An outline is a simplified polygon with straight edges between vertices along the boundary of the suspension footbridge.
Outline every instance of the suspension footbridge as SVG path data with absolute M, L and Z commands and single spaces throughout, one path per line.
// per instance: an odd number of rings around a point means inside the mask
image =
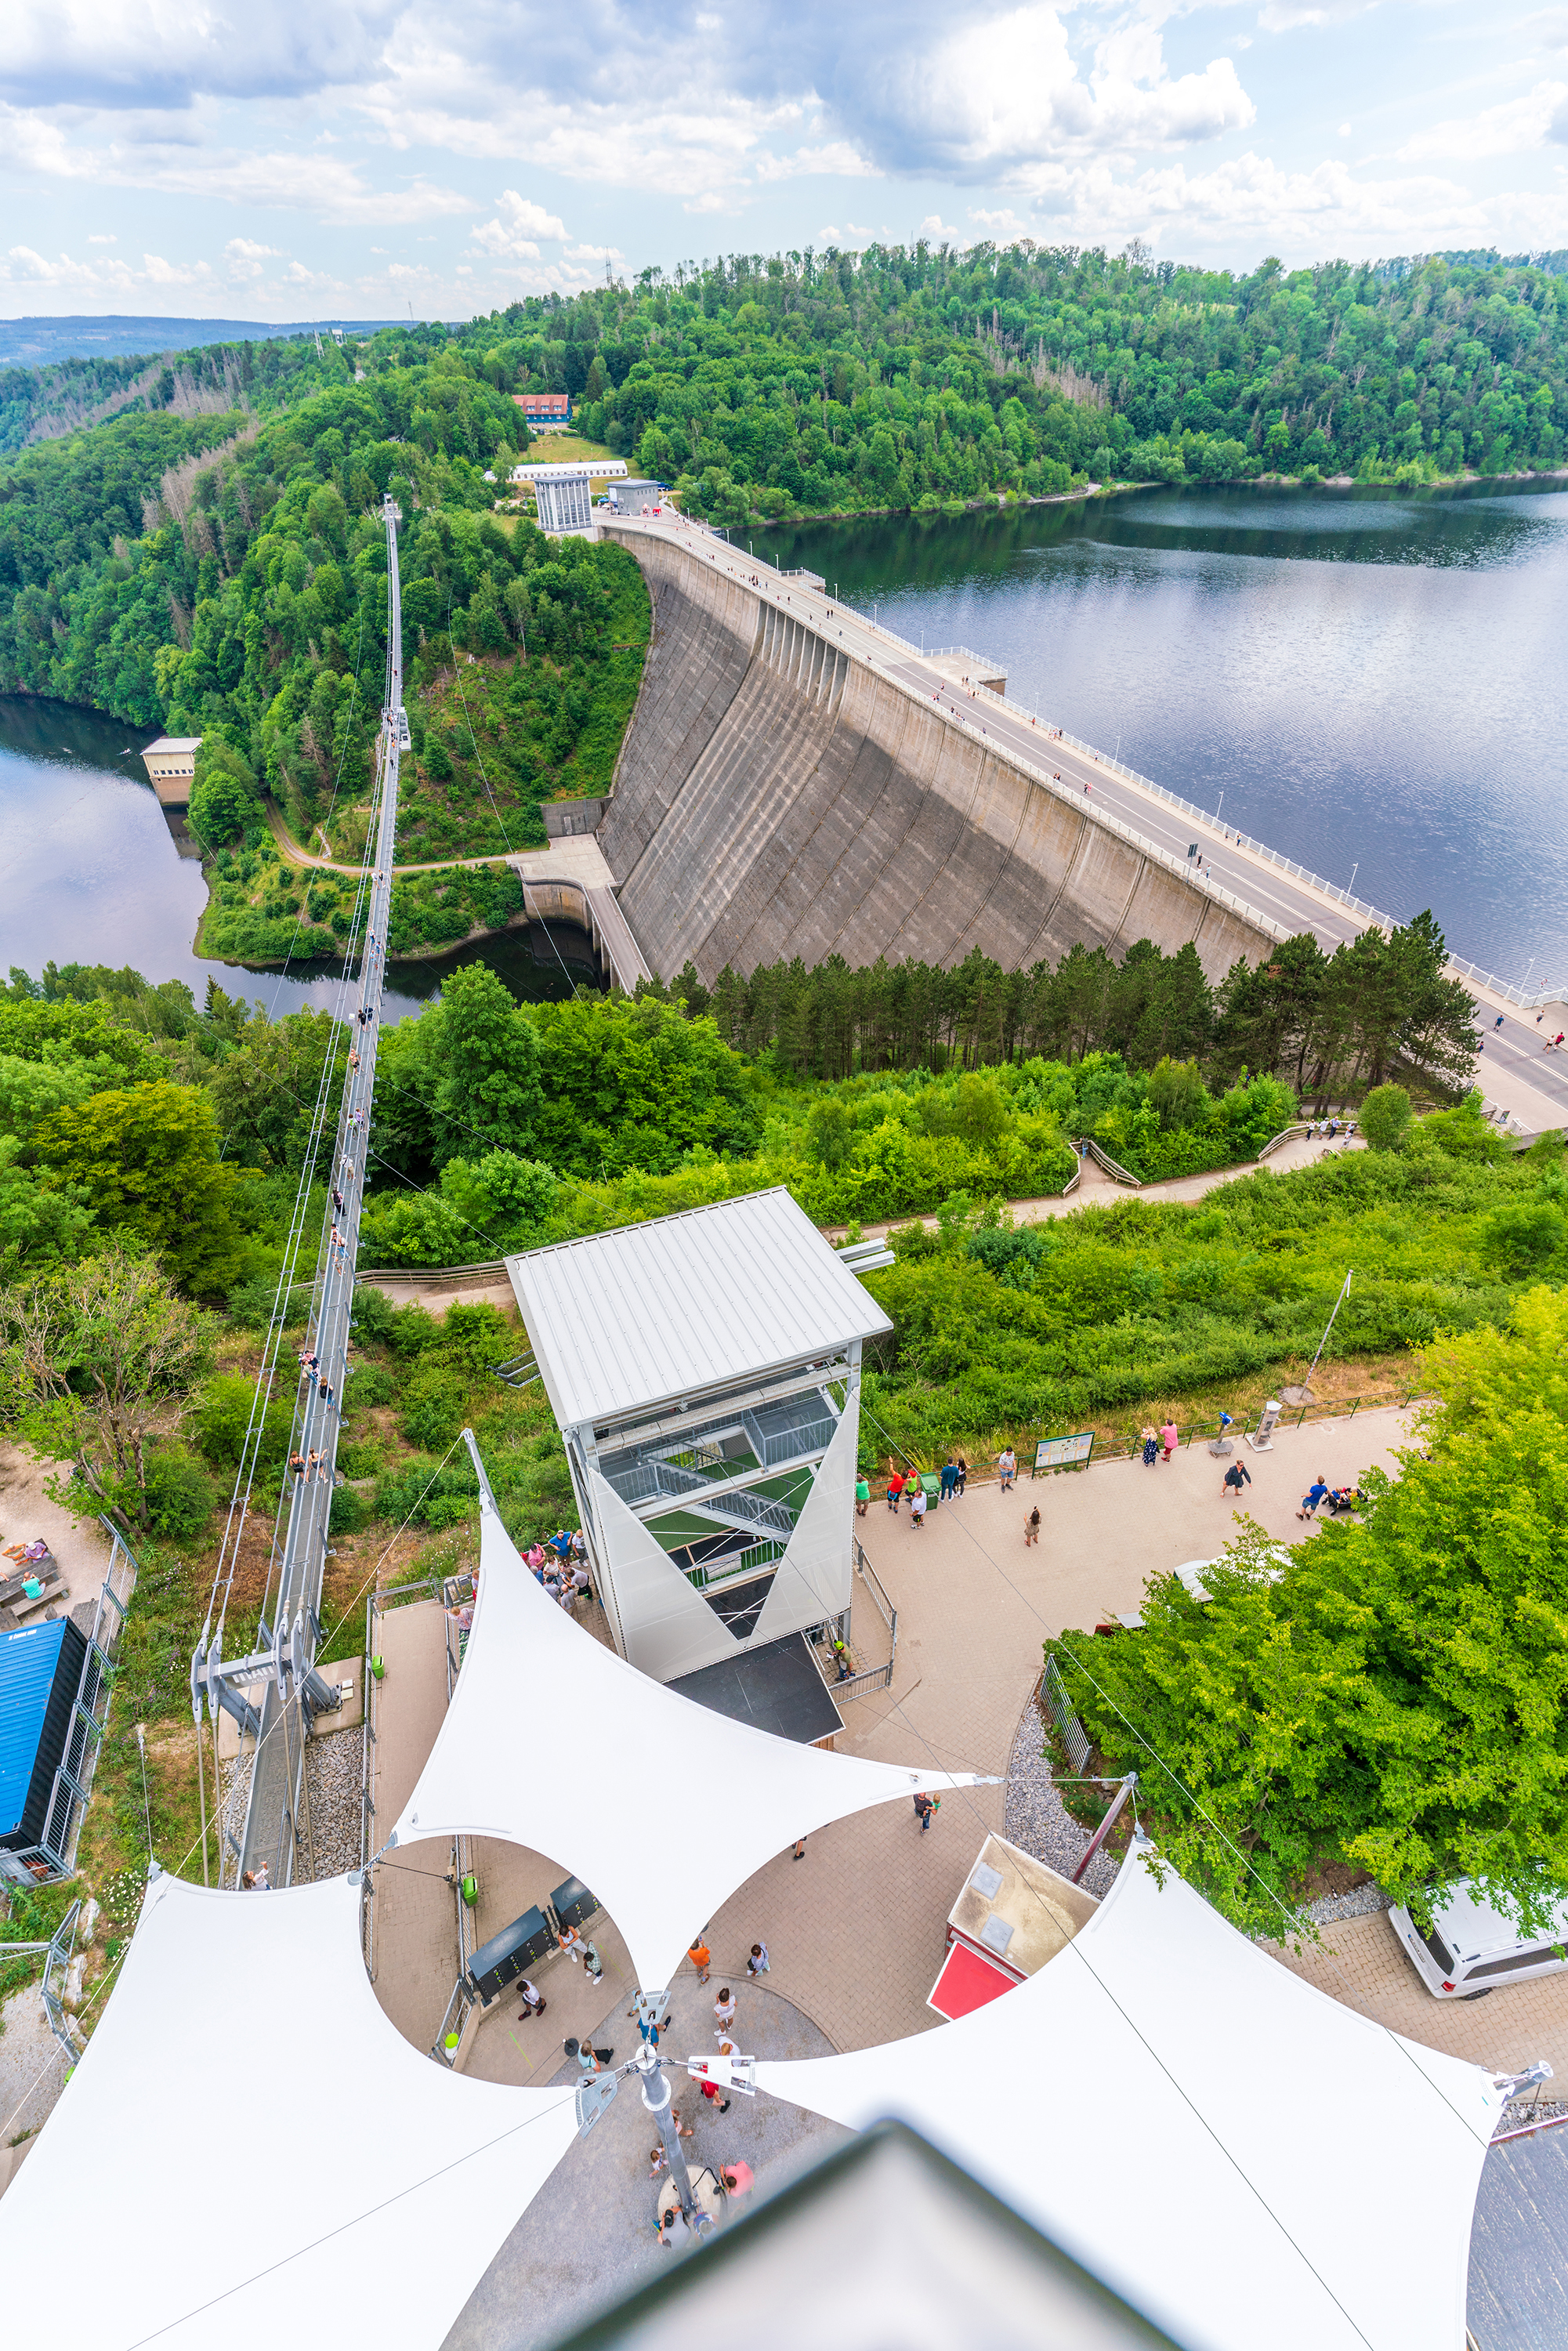
M 228 1790 L 216 1790 L 219 1884 L 283 1886 L 316 1869 L 305 1775 L 305 1742 L 315 1718 L 341 1702 L 316 1664 L 322 1638 L 320 1607 L 351 1332 L 354 1279 L 381 1018 L 396 833 L 400 752 L 410 744 L 402 692 L 397 507 L 383 500 L 387 572 L 387 647 L 382 706 L 376 741 L 371 816 L 359 876 L 339 1013 L 313 1103 L 285 1250 L 205 1623 L 192 1661 L 191 1687 L 200 1762 L 204 1712 L 214 1728 L 213 1756 L 217 1773 L 216 1723 L 225 1712 L 238 1727 L 240 1761 Z M 246 1547 L 269 1433 L 291 1384 L 295 1392 L 288 1448 L 281 1471 L 258 1621 L 237 1656 L 225 1654 L 230 1608 L 250 1624 L 253 1547 Z M 284 1353 L 324 1181 L 326 1190 L 305 1341 L 297 1360 Z

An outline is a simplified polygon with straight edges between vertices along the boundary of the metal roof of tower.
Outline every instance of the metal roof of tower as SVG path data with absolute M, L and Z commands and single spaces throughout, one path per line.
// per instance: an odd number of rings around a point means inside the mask
M 784 1187 L 780 1187 L 547 1248 L 507 1260 L 508 1273 L 558 1423 L 565 1428 L 694 1395 L 891 1331 L 892 1323 Z

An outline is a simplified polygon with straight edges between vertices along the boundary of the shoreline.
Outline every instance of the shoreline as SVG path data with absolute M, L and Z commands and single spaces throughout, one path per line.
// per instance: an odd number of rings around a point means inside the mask
M 1161 489 L 1209 490 L 1240 488 L 1271 491 L 1301 488 L 1379 492 L 1391 496 L 1413 496 L 1416 492 L 1549 482 L 1568 483 L 1568 465 L 1497 475 L 1465 473 L 1405 485 L 1393 480 L 1360 482 L 1354 475 L 1335 475 L 1307 483 L 1303 476 L 1277 474 L 1218 477 L 1186 476 L 1175 483 L 1113 478 L 1104 482 L 1089 482 L 1079 488 L 1034 496 L 990 493 L 977 498 L 940 502 L 936 507 L 874 507 L 800 510 L 786 517 L 771 518 L 754 512 L 746 517 L 744 528 L 778 531 L 806 524 L 843 523 L 890 517 L 956 519 L 963 514 L 1024 509 Z M 718 530 L 742 527 L 708 524 Z M 708 520 L 694 513 L 693 519 Z

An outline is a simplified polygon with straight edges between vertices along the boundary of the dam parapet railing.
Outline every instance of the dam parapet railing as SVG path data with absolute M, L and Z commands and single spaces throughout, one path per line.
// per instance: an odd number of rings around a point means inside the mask
M 1391 932 L 1397 926 L 1389 914 L 1237 828 L 1228 828 L 1215 815 L 1051 721 L 1014 695 L 993 697 L 1010 712 L 1021 714 L 1076 752 L 1207 828 L 1217 829 L 1248 852 L 1342 906 L 1366 926 Z M 1565 999 L 1568 982 L 1561 982 L 1529 992 L 1469 962 L 1450 955 L 1448 968 L 1458 977 L 1521 1009 L 1536 1009 Z M 841 596 L 833 601 L 853 614 L 858 623 L 904 654 L 924 661 L 946 656 L 971 660 L 978 670 L 988 664 L 967 646 L 924 647 L 915 643 Z M 1290 935 L 1243 901 L 1207 883 L 1186 862 L 1147 842 L 1131 828 L 1118 826 L 1124 835 L 1234 910 L 1241 912 L 1281 940 Z M 762 572 L 816 585 L 817 576 L 801 569 L 786 572 L 753 555 Z M 1019 754 L 1009 754 L 1037 777 L 1040 772 Z M 1096 810 L 1095 821 L 1116 823 Z M 979 685 L 977 694 L 992 690 Z
M 1108 771 L 1210 829 L 1217 828 L 1249 852 L 1344 907 L 1366 925 L 1390 933 L 1396 927 L 1394 918 L 1263 842 L 1223 823 L 1213 814 L 1049 720 L 1015 696 L 993 696 L 1009 710 L 1026 716 L 1071 749 L 1095 761 Z M 1565 987 L 1563 983 L 1531 993 L 1451 955 L 1448 966 L 1455 975 L 1525 1010 L 1563 1000 Z M 945 656 L 967 658 L 981 666 L 984 659 L 964 645 L 923 649 L 840 598 L 861 623 L 919 660 Z M 1275 925 L 1275 935 L 1282 939 L 1289 935 Z M 980 685 L 976 693 L 992 691 Z

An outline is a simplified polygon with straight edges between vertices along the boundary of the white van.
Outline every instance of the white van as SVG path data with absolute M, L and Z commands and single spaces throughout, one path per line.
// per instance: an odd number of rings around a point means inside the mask
M 1568 1900 L 1552 1913 L 1552 1928 L 1560 1938 L 1559 1946 L 1548 1935 L 1522 1937 L 1513 1917 L 1470 1895 L 1469 1879 L 1460 1879 L 1432 1903 L 1432 1931 L 1423 1938 L 1407 1907 L 1395 1907 L 1387 1913 L 1389 1922 L 1429 1993 L 1437 1998 L 1478 1998 L 1497 1987 L 1568 1970 Z

